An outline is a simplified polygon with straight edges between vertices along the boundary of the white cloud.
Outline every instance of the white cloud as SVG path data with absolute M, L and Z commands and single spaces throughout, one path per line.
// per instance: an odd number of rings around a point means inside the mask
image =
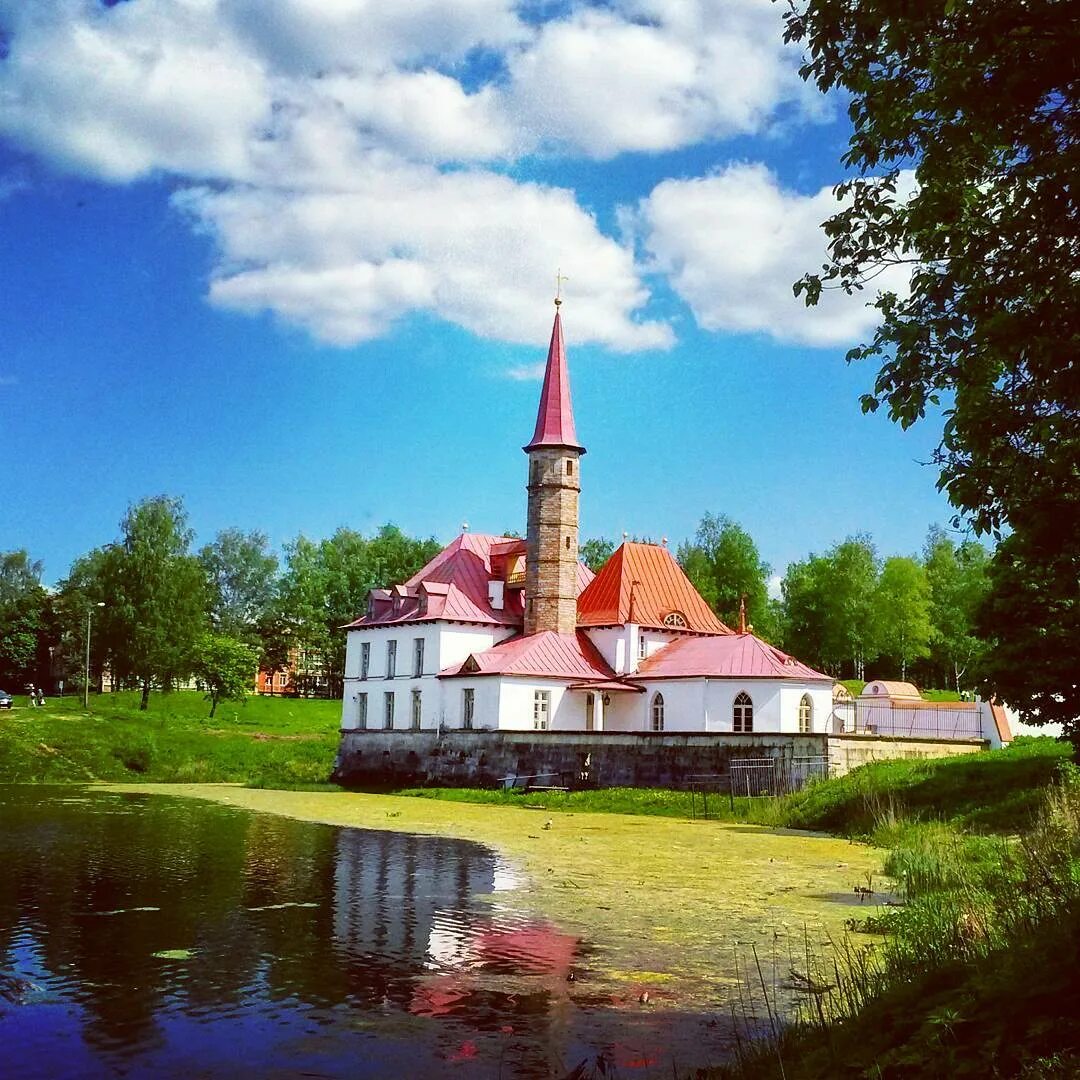
M 673 339 L 667 325 L 640 320 L 648 293 L 631 250 L 605 235 L 568 189 L 517 181 L 494 171 L 540 149 L 603 158 L 627 151 L 655 152 L 766 128 L 785 103 L 809 110 L 810 93 L 795 75 L 793 54 L 782 45 L 779 9 L 768 0 L 615 0 L 605 5 L 579 3 L 548 20 L 522 19 L 518 0 L 414 0 L 140 0 L 107 8 L 95 0 L 0 0 L 0 21 L 10 35 L 9 55 L 0 64 L 0 134 L 62 167 L 117 183 L 164 173 L 186 186 L 176 201 L 215 238 L 220 258 L 209 289 L 212 302 L 246 311 L 269 311 L 327 341 L 345 344 L 377 336 L 408 311 L 425 310 L 489 338 L 543 342 L 550 322 L 545 284 L 558 264 L 575 276 L 566 314 L 577 338 L 619 349 L 666 347 Z M 653 193 L 657 242 L 683 243 L 675 220 L 664 222 L 664 184 Z M 682 268 L 677 284 L 692 291 L 692 276 Z
M 566 145 L 591 157 L 606 158 L 625 151 L 666 151 L 702 141 L 763 130 L 780 104 L 796 101 L 805 112 L 819 109 L 818 98 L 797 76 L 797 53 L 783 45 L 781 10 L 769 0 L 623 0 L 609 9 L 579 7 L 566 19 L 545 23 L 529 45 L 510 56 L 507 99 L 524 128 L 539 142 Z
M 843 345 L 867 336 L 878 322 L 878 312 L 867 306 L 879 290 L 905 291 L 909 271 L 891 267 L 861 293 L 825 292 L 817 306 L 809 309 L 792 292 L 792 284 L 806 272 L 818 269 L 826 257 L 826 240 L 820 225 L 840 208 L 829 187 L 807 196 L 784 190 L 764 164 L 738 164 L 700 179 L 662 181 L 637 208 L 636 221 L 644 245 L 657 270 L 669 276 L 673 288 L 690 306 L 699 325 L 706 329 L 766 333 L 776 339 L 820 346 Z
M 516 182 L 484 171 L 444 173 L 430 167 L 382 161 L 361 171 L 350 190 L 296 193 L 255 187 L 222 192 L 203 187 L 177 195 L 177 203 L 214 234 L 222 253 L 222 266 L 211 287 L 211 298 L 222 305 L 275 311 L 325 339 L 346 345 L 382 333 L 393 319 L 409 310 L 429 310 L 484 337 L 523 343 L 543 342 L 550 329 L 550 308 L 538 285 L 549 280 L 551 266 L 589 266 L 574 296 L 571 316 L 576 341 L 597 341 L 618 350 L 667 347 L 673 340 L 667 324 L 635 321 L 629 316 L 647 299 L 630 251 L 600 233 L 593 220 L 566 190 Z
M 510 368 L 505 373 L 506 377 L 515 381 L 538 381 L 542 379 L 546 370 L 546 361 L 540 361 L 533 364 L 521 365 Z
M 3 3 L 0 13 L 12 30 L 10 53 L 0 69 L 0 130 L 25 146 L 73 170 L 116 181 L 127 181 L 157 171 L 199 176 L 232 176 L 245 171 L 250 141 L 271 118 L 270 76 L 259 59 L 243 51 L 225 26 L 215 18 L 215 0 L 180 0 L 123 4 L 107 11 L 95 4 L 42 0 L 30 5 Z

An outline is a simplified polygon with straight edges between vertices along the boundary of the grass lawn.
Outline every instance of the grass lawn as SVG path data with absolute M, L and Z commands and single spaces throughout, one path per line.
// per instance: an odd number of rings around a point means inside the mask
M 828 831 L 851 837 L 870 838 L 886 823 L 943 821 L 973 832 L 1010 834 L 1023 829 L 1040 801 L 1042 790 L 1052 779 L 1058 764 L 1069 756 L 1070 746 L 1048 738 L 1025 738 L 1002 750 L 940 759 L 908 759 L 871 763 L 845 776 L 819 782 L 794 795 L 780 799 L 734 799 L 734 808 L 726 796 L 709 796 L 709 816 L 766 825 Z M 466 788 L 412 788 L 397 794 L 446 802 L 541 807 L 550 811 L 615 813 L 680 818 L 693 817 L 690 792 L 659 789 L 613 788 L 579 792 L 522 792 Z
M 147 712 L 138 711 L 138 692 L 93 696 L 87 711 L 78 698 L 50 699 L 43 708 L 30 708 L 21 697 L 12 711 L 0 713 L 0 782 L 63 782 L 97 780 L 137 780 L 175 782 L 234 782 L 283 787 L 325 783 L 330 775 L 338 743 L 339 701 L 252 697 L 242 704 L 223 702 L 212 721 L 208 720 L 209 705 L 197 691 L 152 695 Z

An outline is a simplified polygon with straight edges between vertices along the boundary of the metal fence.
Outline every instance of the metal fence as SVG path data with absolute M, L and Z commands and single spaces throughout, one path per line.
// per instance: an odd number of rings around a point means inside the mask
M 978 704 L 959 702 L 938 703 L 930 702 L 915 703 L 881 702 L 834 702 L 831 730 L 837 733 L 866 734 L 905 738 L 969 739 L 982 737 L 982 718 Z
M 740 758 L 731 760 L 727 773 L 694 775 L 687 778 L 691 797 L 692 817 L 709 817 L 709 799 L 725 799 L 733 805 L 736 798 L 776 797 L 798 791 L 812 781 L 827 778 L 829 771 L 828 758 L 823 756 L 784 758 Z

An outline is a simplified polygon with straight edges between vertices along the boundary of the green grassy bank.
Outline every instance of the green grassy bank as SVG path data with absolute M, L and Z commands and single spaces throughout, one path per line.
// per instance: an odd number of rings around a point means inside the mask
M 19 697 L 13 710 L 0 712 L 0 782 L 85 782 L 89 780 L 179 782 L 232 782 L 285 787 L 324 783 L 331 772 L 338 741 L 340 702 L 332 701 L 251 697 L 244 704 L 222 703 L 213 721 L 207 719 L 208 707 L 202 695 L 191 691 L 152 695 L 148 711 L 139 712 L 137 692 L 93 696 L 87 711 L 78 698 L 52 699 L 43 707 L 31 708 Z
M 818 830 L 869 841 L 888 851 L 884 870 L 907 903 L 852 922 L 853 933 L 829 950 L 810 944 L 790 962 L 789 983 L 805 989 L 801 1020 L 783 1027 L 771 1014 L 768 996 L 776 991 L 748 980 L 738 1008 L 747 1037 L 736 1064 L 711 1074 L 719 1080 L 928 1080 L 946 1077 L 1012 1077 L 1034 1080 L 1080 1076 L 1080 784 L 1069 746 L 1047 739 L 1021 739 L 1005 750 L 948 759 L 877 762 L 780 800 L 711 800 L 709 814 L 766 825 Z M 541 805 L 550 811 L 598 810 L 678 818 L 690 815 L 687 793 L 620 789 L 583 793 L 513 793 L 457 789 L 408 792 L 435 801 Z
M 909 759 L 872 763 L 846 776 L 823 781 L 785 799 L 735 799 L 733 804 L 724 796 L 709 796 L 708 816 L 772 826 L 825 831 L 856 839 L 894 840 L 895 827 L 920 822 L 946 822 L 957 830 L 975 834 L 1019 832 L 1030 821 L 1041 801 L 1043 789 L 1053 780 L 1059 763 L 1068 757 L 1069 747 L 1050 739 L 1020 739 L 1007 749 L 944 759 Z M 517 806 L 526 803 L 553 811 L 619 813 L 684 818 L 693 817 L 695 805 L 689 792 L 657 789 L 612 788 L 578 792 L 521 792 L 471 788 L 412 788 L 398 794 L 445 801 Z M 703 804 L 698 795 L 695 812 L 702 814 Z

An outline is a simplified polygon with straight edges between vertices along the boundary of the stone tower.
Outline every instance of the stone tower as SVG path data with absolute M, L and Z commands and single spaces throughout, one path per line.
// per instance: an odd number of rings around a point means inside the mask
M 555 299 L 556 311 L 535 430 L 531 442 L 523 448 L 529 457 L 526 576 L 525 633 L 529 635 L 549 630 L 567 634 L 576 632 L 577 617 L 578 529 L 580 482 L 579 464 L 586 450 L 578 443 L 574 424 L 559 308 L 561 300 Z

